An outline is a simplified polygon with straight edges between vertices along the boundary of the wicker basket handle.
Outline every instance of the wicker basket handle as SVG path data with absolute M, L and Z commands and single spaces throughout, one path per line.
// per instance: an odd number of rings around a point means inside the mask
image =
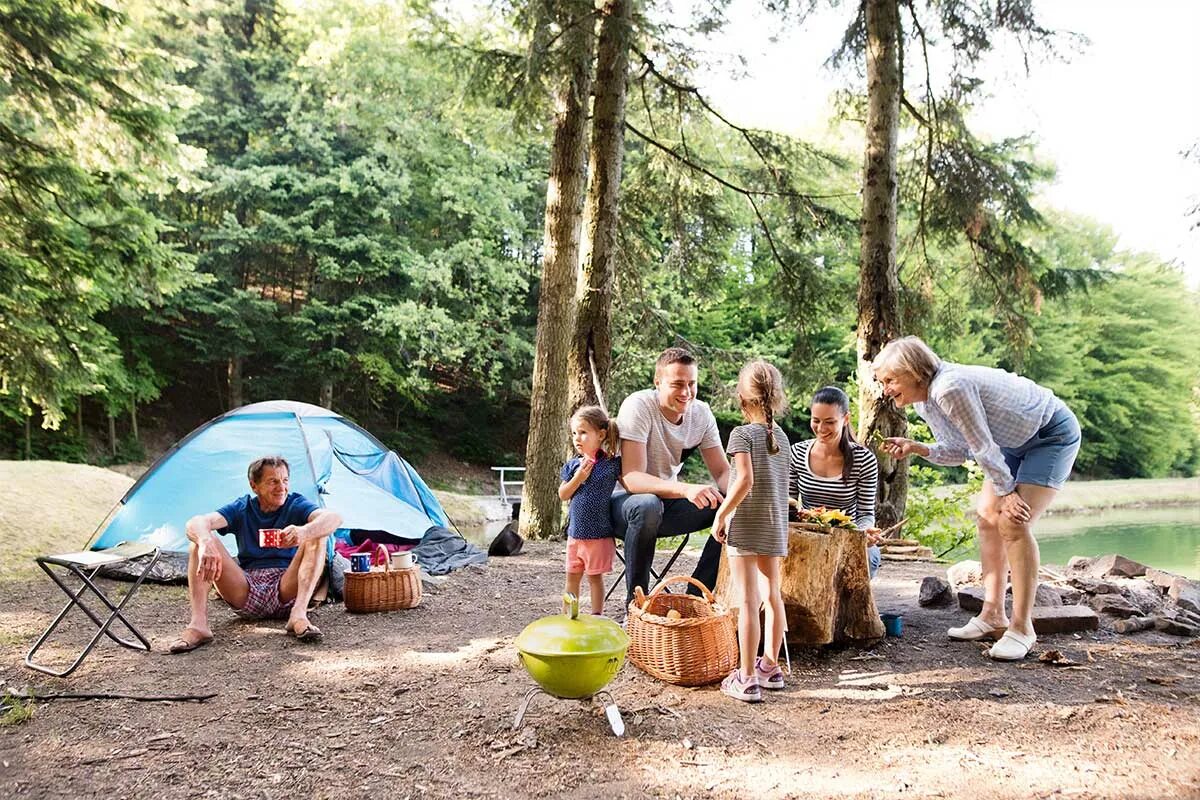
M 701 590 L 705 600 L 710 605 L 716 604 L 716 598 L 706 586 L 699 581 L 689 576 L 679 575 L 664 578 L 641 605 L 643 611 L 647 609 L 651 601 L 667 588 L 669 584 L 680 582 L 687 582 Z
M 376 546 L 375 555 L 378 556 L 382 552 L 383 563 L 385 572 L 391 572 L 390 561 L 390 555 L 387 549 L 382 543 Z

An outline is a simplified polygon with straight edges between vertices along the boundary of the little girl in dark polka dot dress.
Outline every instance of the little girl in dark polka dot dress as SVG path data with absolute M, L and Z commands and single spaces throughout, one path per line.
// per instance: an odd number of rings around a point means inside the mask
M 566 591 L 578 596 L 583 575 L 588 577 L 592 614 L 602 614 L 604 603 L 603 576 L 612 571 L 615 553 L 615 546 L 609 508 L 613 490 L 621 475 L 621 458 L 615 454 L 619 439 L 617 425 L 600 406 L 584 406 L 577 410 L 570 420 L 572 443 L 579 455 L 569 460 L 561 469 L 559 495 L 562 500 L 570 502 L 568 516 L 568 542 L 566 554 Z

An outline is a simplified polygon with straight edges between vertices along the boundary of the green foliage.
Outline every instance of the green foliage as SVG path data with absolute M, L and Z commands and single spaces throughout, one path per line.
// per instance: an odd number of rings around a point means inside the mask
M 943 556 L 952 551 L 969 546 L 975 538 L 976 526 L 971 507 L 972 501 L 981 489 L 984 478 L 982 471 L 972 463 L 967 466 L 968 477 L 965 483 L 947 485 L 945 472 L 915 463 L 909 467 L 910 487 L 905 512 L 908 521 L 904 530 L 926 546 L 930 546 L 938 557 Z
M 140 198 L 178 177 L 179 153 L 171 143 L 168 110 L 174 101 L 170 86 L 160 81 L 164 66 L 161 55 L 145 47 L 124 16 L 109 5 L 91 1 L 37 0 L 1 4 L 0 46 L 5 78 L 0 98 L 0 172 L 5 178 L 0 210 L 0 391 L 15 396 L 21 416 L 40 406 L 44 425 L 55 428 L 62 419 L 64 398 L 103 391 L 123 378 L 118 343 L 97 317 L 111 307 L 149 307 L 187 283 L 188 259 L 160 239 L 166 224 L 144 207 Z
M 1054 388 L 1079 417 L 1084 437 L 1077 468 L 1088 474 L 1116 477 L 1195 475 L 1198 434 L 1192 395 L 1200 377 L 1200 355 L 1193 344 L 1200 335 L 1200 298 L 1187 290 L 1180 272 L 1148 255 L 1116 252 L 1102 245 L 1085 252 L 1115 270 L 1112 280 L 1085 295 L 1048 302 L 1046 312 L 1035 324 L 1036 345 L 1029 357 L 1029 376 Z M 1065 226 L 1061 235 L 1068 245 L 1080 242 Z M 1085 235 L 1091 227 L 1093 245 L 1097 243 L 1094 226 L 1075 221 Z
M 511 137 L 512 114 L 484 102 L 464 102 L 446 56 L 422 46 L 420 25 L 395 7 L 348 9 L 339 4 L 317 5 L 300 18 L 290 18 L 271 2 L 243 9 L 217 5 L 177 18 L 178 37 L 191 43 L 195 68 L 180 76 L 205 97 L 184 120 L 181 138 L 210 149 L 200 206 L 184 195 L 171 201 L 211 283 L 180 299 L 173 328 L 205 360 L 215 363 L 244 358 L 249 399 L 283 396 L 314 400 L 319 386 L 331 389 L 336 407 L 352 413 L 395 407 L 424 409 L 438 391 L 470 385 L 491 397 L 529 369 L 532 335 L 527 326 L 528 259 L 538 239 L 534 149 Z M 223 87 L 234 74 L 236 92 Z

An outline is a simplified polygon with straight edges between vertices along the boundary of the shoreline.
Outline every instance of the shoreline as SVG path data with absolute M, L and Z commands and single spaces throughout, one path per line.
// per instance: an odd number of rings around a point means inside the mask
M 1188 508 L 1193 507 L 1200 511 L 1200 498 L 1193 499 L 1177 498 L 1171 499 L 1115 503 L 1108 505 L 1097 505 L 1061 507 L 1053 504 L 1044 512 L 1044 516 L 1069 516 L 1094 514 L 1112 511 L 1150 509 Z

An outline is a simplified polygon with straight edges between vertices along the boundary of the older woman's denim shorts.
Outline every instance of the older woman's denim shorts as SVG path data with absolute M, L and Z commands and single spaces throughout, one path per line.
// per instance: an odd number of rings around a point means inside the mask
M 1079 424 L 1074 414 L 1063 404 L 1031 439 L 1016 448 L 1000 448 L 1005 460 L 1017 483 L 1060 489 L 1069 476 L 1081 443 L 1081 433 Z

